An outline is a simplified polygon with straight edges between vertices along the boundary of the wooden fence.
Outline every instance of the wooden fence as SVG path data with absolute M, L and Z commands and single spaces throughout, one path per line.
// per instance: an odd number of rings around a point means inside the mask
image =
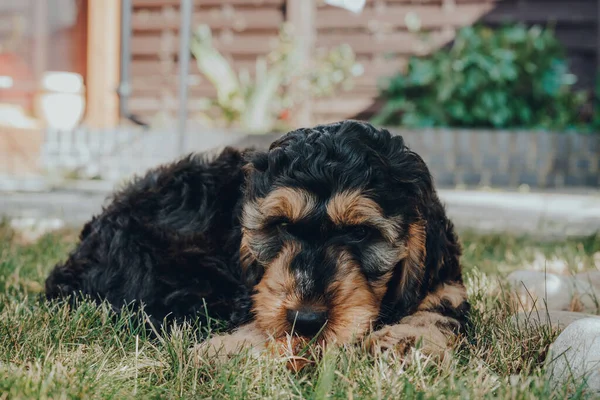
M 409 56 L 416 54 L 423 55 L 435 51 L 452 40 L 458 28 L 479 21 L 494 25 L 516 21 L 555 25 L 558 37 L 567 48 L 572 69 L 579 78 L 579 86 L 590 88 L 594 85 L 597 68 L 598 44 L 598 0 L 368 0 L 363 12 L 357 15 L 345 10 L 326 5 L 321 0 L 199 0 L 195 3 L 193 23 L 207 23 L 212 28 L 217 48 L 233 61 L 236 68 L 252 67 L 256 57 L 269 53 L 281 22 L 292 20 L 300 31 L 318 47 L 330 47 L 344 43 L 351 45 L 364 68 L 364 74 L 356 80 L 355 86 L 350 93 L 342 93 L 334 98 L 314 101 L 311 108 L 313 121 L 322 122 L 371 113 L 377 106 L 376 98 L 379 78 L 391 75 L 404 67 Z M 179 0 L 134 0 L 131 74 L 133 91 L 129 105 L 133 113 L 149 118 L 162 111 L 173 115 L 177 108 Z M 214 89 L 200 74 L 192 61 L 189 80 L 190 88 L 189 110 L 192 114 L 199 106 L 198 98 L 214 95 Z M 309 5 L 314 16 L 312 20 L 298 18 L 297 8 Z

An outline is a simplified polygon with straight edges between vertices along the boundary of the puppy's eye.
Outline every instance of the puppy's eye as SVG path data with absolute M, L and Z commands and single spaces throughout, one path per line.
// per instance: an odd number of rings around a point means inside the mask
M 354 241 L 361 242 L 365 240 L 370 236 L 371 232 L 371 231 L 368 227 L 362 226 L 354 226 L 356 227 L 352 227 L 350 233 Z
M 290 223 L 289 220 L 282 218 L 278 218 L 272 220 L 267 223 L 267 227 L 282 230 L 286 230 Z

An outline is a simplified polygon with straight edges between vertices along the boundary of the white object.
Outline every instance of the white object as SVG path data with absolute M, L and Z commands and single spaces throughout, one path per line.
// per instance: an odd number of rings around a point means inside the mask
M 520 302 L 526 309 L 533 308 L 540 310 L 559 310 L 570 311 L 574 303 L 582 306 L 583 310 L 592 311 L 596 311 L 597 307 L 596 300 L 600 295 L 589 282 L 578 279 L 568 276 L 559 275 L 537 271 L 528 271 L 523 270 L 513 272 L 507 277 L 507 281 L 512 287 L 514 292 L 518 297 Z
M 0 78 L 0 89 L 8 89 L 12 87 L 13 87 L 14 83 L 13 78 L 9 76 L 1 75 Z
M 587 318 L 573 322 L 562 332 L 551 346 L 549 354 L 546 360 L 548 377 L 553 385 L 564 385 L 568 383 L 574 383 L 576 389 L 586 380 L 588 390 L 600 394 L 600 318 Z
M 569 325 L 576 321 L 587 318 L 593 318 L 600 321 L 600 316 L 577 312 L 550 310 L 536 311 L 520 312 L 511 316 L 511 323 L 521 329 L 536 328 L 544 326 L 550 326 L 555 329 L 562 331 Z
M 76 128 L 83 116 L 85 109 L 85 103 L 83 79 L 79 74 L 67 72 L 45 72 L 41 80 L 42 92 L 38 98 L 38 105 L 41 115 L 48 126 L 49 127 L 56 130 L 69 131 Z
M 63 220 L 56 218 L 40 218 L 26 217 L 24 218 L 16 218 L 11 220 L 10 223 L 11 228 L 15 230 L 22 238 L 29 242 L 34 242 L 46 234 L 62 229 L 65 225 Z
M 326 4 L 346 9 L 352 12 L 356 13 L 360 13 L 363 9 L 367 0 L 325 0 Z
M 66 72 L 45 72 L 42 77 L 41 86 L 44 91 L 75 94 L 79 94 L 83 92 L 83 80 L 82 76 L 76 73 Z
M 575 279 L 576 278 L 581 281 L 588 282 L 595 287 L 596 291 L 600 293 L 600 271 L 587 271 L 585 272 L 579 273 L 575 275 Z
M 29 117 L 23 109 L 22 107 L 16 105 L 6 104 L 0 104 L 0 127 L 6 126 L 23 129 L 33 129 L 38 127 L 38 122 L 34 119 Z

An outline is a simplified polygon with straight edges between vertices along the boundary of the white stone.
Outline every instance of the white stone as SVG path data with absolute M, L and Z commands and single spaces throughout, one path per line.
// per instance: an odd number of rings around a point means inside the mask
M 547 272 L 558 274 L 563 274 L 568 272 L 568 263 L 563 259 L 559 258 L 555 256 L 550 258 L 537 250 L 534 255 L 534 259 L 531 263 L 527 264 L 527 269 L 529 270 Z
M 46 234 L 62 229 L 65 225 L 64 221 L 58 218 L 39 218 L 28 217 L 24 218 L 15 218 L 10 221 L 10 227 L 18 234 L 20 238 L 26 242 L 34 242 Z
M 542 310 L 546 309 L 551 310 L 576 311 L 587 311 L 596 312 L 598 309 L 598 303 L 600 300 L 600 290 L 595 290 L 593 286 L 589 282 L 570 276 L 559 275 L 537 271 L 515 271 L 506 278 L 508 283 L 517 296 L 519 302 L 526 310 L 535 309 Z
M 551 310 L 542 310 L 544 311 L 532 310 L 534 311 L 520 312 L 512 316 L 511 317 L 511 323 L 521 329 L 538 329 L 544 326 L 550 326 L 554 329 L 561 331 L 574 322 L 586 318 L 594 318 L 600 321 L 600 316 L 590 314 L 575 312 Z
M 594 318 L 587 318 L 573 322 L 562 332 L 551 346 L 546 362 L 547 374 L 553 386 L 571 384 L 576 388 L 585 380 L 589 391 L 600 393 L 600 319 Z
M 596 293 L 600 293 L 600 271 L 587 271 L 589 272 L 584 272 L 576 274 L 575 278 L 581 281 L 590 283 L 595 288 L 596 292 Z

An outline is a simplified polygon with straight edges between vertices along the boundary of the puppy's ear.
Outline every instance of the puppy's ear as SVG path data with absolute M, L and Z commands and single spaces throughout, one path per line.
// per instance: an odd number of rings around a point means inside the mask
M 408 202 L 413 204 L 412 211 L 408 217 L 405 239 L 406 251 L 405 258 L 398 264 L 390 281 L 384 303 L 385 309 L 393 310 L 388 317 L 392 319 L 413 311 L 428 292 L 441 283 L 447 282 L 462 281 L 459 259 L 461 251 L 452 222 L 447 218 L 445 210 L 436 193 L 430 173 L 424 161 L 415 153 L 406 148 L 401 138 L 395 137 L 391 142 L 392 153 L 389 157 L 396 182 L 401 191 L 408 194 Z
M 264 268 L 256 259 L 247 242 L 247 236 L 243 234 L 241 242 L 239 256 L 242 273 L 242 280 L 247 287 L 251 289 L 259 283 L 264 273 Z
M 430 288 L 442 283 L 462 281 L 460 263 L 461 247 L 452 222 L 447 218 L 445 210 L 443 206 L 435 193 L 433 192 L 432 201 L 428 207 L 426 233 L 426 250 L 424 283 Z
M 268 154 L 264 151 L 260 151 L 254 150 L 246 153 L 244 156 L 246 162 L 243 168 L 246 177 L 250 176 L 254 171 L 262 172 L 266 171 L 268 167 Z
M 413 311 L 427 294 L 441 283 L 462 282 L 459 260 L 461 249 L 452 224 L 446 216 L 442 205 L 434 194 L 435 202 L 428 205 L 429 209 L 413 222 L 409 223 L 407 235 L 405 240 L 406 250 L 405 258 L 398 264 L 388 285 L 388 290 L 383 301 L 385 312 L 390 315 L 382 315 L 384 322 L 395 321 L 397 318 Z

